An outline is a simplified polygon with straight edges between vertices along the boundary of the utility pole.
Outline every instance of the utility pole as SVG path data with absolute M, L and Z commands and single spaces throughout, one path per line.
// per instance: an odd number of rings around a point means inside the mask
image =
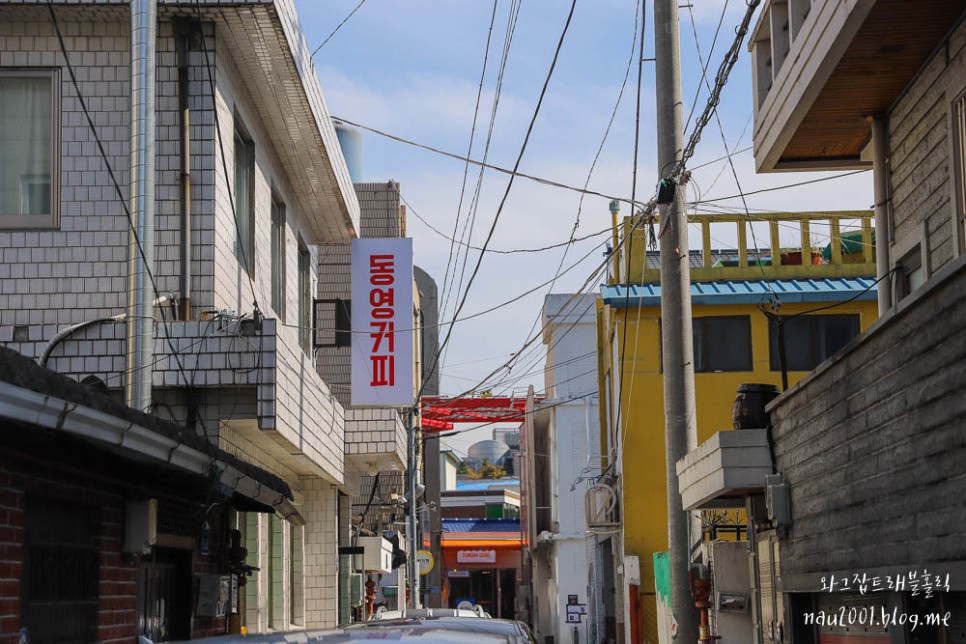
M 415 408 L 409 409 L 407 428 L 408 441 L 407 450 L 407 485 L 409 508 L 407 519 L 407 573 L 410 599 L 406 607 L 414 609 L 420 608 L 419 589 L 419 572 L 416 558 L 418 549 L 417 536 L 418 523 L 417 518 L 417 468 L 416 445 Z
M 698 614 L 690 594 L 689 575 L 690 556 L 689 513 L 683 511 L 675 463 L 696 445 L 696 432 L 688 235 L 683 186 L 677 186 L 672 203 L 661 206 L 660 215 L 661 301 L 665 415 L 666 467 L 669 555 L 672 611 L 678 627 L 676 640 L 687 643 L 696 642 L 698 637 Z M 673 179 L 683 152 L 683 127 L 678 0 L 654 0 L 654 11 L 658 164 L 662 179 Z

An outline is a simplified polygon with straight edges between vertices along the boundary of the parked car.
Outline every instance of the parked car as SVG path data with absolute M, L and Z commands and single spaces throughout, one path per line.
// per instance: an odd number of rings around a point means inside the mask
M 441 641 L 477 641 L 484 642 L 497 641 L 518 644 L 536 644 L 536 640 L 527 625 L 522 622 L 507 619 L 483 618 L 477 613 L 470 616 L 435 616 L 415 617 L 410 610 L 408 616 L 395 619 L 378 619 L 345 627 L 344 631 L 354 637 L 364 633 L 398 633 L 405 637 L 411 637 L 413 642 L 425 642 L 424 638 L 441 638 Z M 462 639 L 464 635 L 471 636 L 469 640 Z M 447 609 L 453 611 L 459 609 Z
M 191 641 L 197 643 L 218 644 L 338 644 L 363 640 L 391 640 L 395 642 L 414 644 L 536 644 L 536 640 L 526 625 L 517 621 L 482 617 L 474 611 L 461 611 L 472 613 L 472 615 L 438 617 L 434 616 L 415 617 L 411 615 L 393 619 L 380 619 L 331 630 L 248 635 L 230 635 Z
M 493 618 L 490 614 L 484 611 L 482 607 L 477 605 L 470 609 L 456 608 L 432 608 L 389 610 L 384 610 L 381 606 L 368 621 L 375 621 L 407 618 L 450 617 L 483 618 Z

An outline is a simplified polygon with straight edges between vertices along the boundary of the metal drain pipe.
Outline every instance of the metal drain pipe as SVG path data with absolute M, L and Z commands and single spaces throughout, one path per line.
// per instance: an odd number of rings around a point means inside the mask
M 154 342 L 154 323 L 152 302 L 154 297 L 151 275 L 154 265 L 155 164 L 155 85 L 157 9 L 156 0 L 131 0 L 131 163 L 130 210 L 133 224 L 129 236 L 129 270 L 126 356 L 125 403 L 130 407 L 143 411 L 148 409 L 152 400 L 152 369 Z

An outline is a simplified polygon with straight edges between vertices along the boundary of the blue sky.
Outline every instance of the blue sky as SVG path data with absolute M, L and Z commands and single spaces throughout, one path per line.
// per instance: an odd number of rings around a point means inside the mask
M 314 58 L 331 114 L 463 156 L 467 151 L 493 2 L 484 0 L 367 0 Z M 519 171 L 582 187 L 614 109 L 632 50 L 637 6 L 635 0 L 580 0 Z M 565 248 L 536 253 L 486 254 L 467 298 L 461 318 L 498 306 L 498 310 L 455 324 L 443 367 L 442 391 L 453 395 L 471 387 L 517 352 L 533 333 L 547 287 L 504 307 L 499 305 L 553 278 Z M 450 320 L 458 298 L 447 272 L 450 242 L 421 221 L 420 217 L 449 237 L 454 231 L 465 164 L 366 132 L 364 136 L 364 180 L 397 180 L 409 205 L 408 233 L 414 240 L 416 262 L 436 278 L 446 304 L 443 319 Z M 510 168 L 518 155 L 571 3 L 563 0 L 523 0 L 506 66 L 488 162 Z M 517 178 L 497 224 L 489 248 L 502 250 L 540 247 L 567 241 L 575 225 L 581 195 Z M 801 188 L 764 193 L 747 198 L 749 208 L 776 210 L 867 209 L 872 202 L 871 172 Z M 615 120 L 589 185 L 590 190 L 623 197 L 631 197 L 636 68 L 634 64 Z M 719 107 L 726 138 L 734 150 L 751 146 L 751 71 L 745 44 Z M 641 98 L 638 199 L 648 198 L 656 181 L 653 63 L 645 62 Z M 472 158 L 481 159 L 511 5 L 510 0 L 498 0 Z M 314 50 L 358 4 L 358 0 L 295 0 L 306 37 Z M 554 283 L 553 293 L 577 291 L 602 260 L 604 235 L 571 245 L 563 265 L 588 257 Z M 507 184 L 507 177 L 488 170 L 484 175 L 471 244 L 481 246 Z M 737 186 L 725 161 L 697 169 L 689 194 L 707 199 L 737 194 Z M 680 10 L 685 117 L 690 109 L 701 73 L 688 10 Z M 819 173 L 756 175 L 750 150 L 734 156 L 742 190 L 749 191 L 827 176 Z M 531 384 L 541 391 L 543 359 L 534 351 L 531 359 L 501 372 L 494 393 Z M 691 0 L 699 41 L 706 57 L 726 0 Z M 606 199 L 588 196 L 583 202 L 577 237 L 603 231 L 611 222 Z M 742 0 L 730 0 L 709 68 L 713 77 L 746 7 Z M 712 120 L 690 166 L 695 166 L 724 155 L 720 132 Z M 463 226 L 479 170 L 471 166 L 459 222 Z M 645 57 L 653 57 L 653 26 L 649 19 L 645 32 Z M 464 276 L 463 288 L 479 254 L 473 251 Z M 708 93 L 703 89 L 697 105 L 700 112 Z M 723 232 L 720 245 L 734 242 Z

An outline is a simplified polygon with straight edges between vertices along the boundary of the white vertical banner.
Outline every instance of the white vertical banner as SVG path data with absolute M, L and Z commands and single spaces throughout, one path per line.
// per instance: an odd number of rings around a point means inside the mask
M 351 243 L 351 329 L 351 405 L 356 406 L 411 406 L 414 400 L 413 309 L 413 261 L 412 240 L 407 238 L 387 238 L 383 239 L 354 239 Z

